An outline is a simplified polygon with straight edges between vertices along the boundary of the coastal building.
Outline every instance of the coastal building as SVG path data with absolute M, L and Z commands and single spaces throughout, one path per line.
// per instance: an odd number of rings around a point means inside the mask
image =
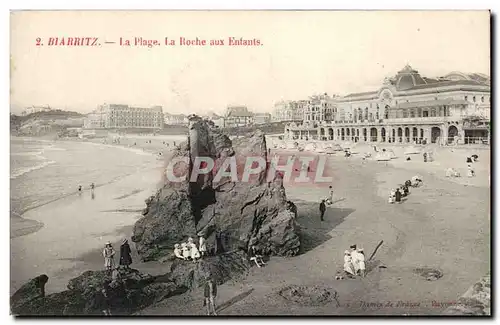
M 266 124 L 271 122 L 271 114 L 267 113 L 256 113 L 254 116 L 254 123 L 257 124 Z
M 303 110 L 303 121 L 332 121 L 333 119 L 334 101 L 334 97 L 329 96 L 325 93 L 326 94 L 311 96 L 307 102 Z
M 247 106 L 229 106 L 226 111 L 225 116 L 225 128 L 232 127 L 238 127 L 252 125 L 254 122 L 254 114 L 248 110 Z
M 164 123 L 167 125 L 188 125 L 189 122 L 187 116 L 183 114 L 176 114 L 164 113 Z
M 87 129 L 106 128 L 106 118 L 105 113 L 100 106 L 99 108 L 88 114 L 86 118 L 84 119 L 83 128 Z
M 214 125 L 220 128 L 224 128 L 225 124 L 225 120 L 224 117 L 214 113 L 215 112 L 209 112 L 208 114 L 203 116 L 203 118 L 211 121 L 215 124 Z
M 423 77 L 408 64 L 392 78 L 386 78 L 381 88 L 371 91 L 321 99 L 312 99 L 305 112 L 303 121 L 298 123 L 293 122 L 286 125 L 284 136 L 289 139 L 311 139 L 362 142 L 410 143 L 436 143 L 440 144 L 463 143 L 489 143 L 489 132 L 491 100 L 490 77 L 479 73 L 468 74 L 459 72 L 452 72 L 442 77 L 436 78 Z
M 34 113 L 43 112 L 47 112 L 52 110 L 49 105 L 45 106 L 33 106 L 25 108 L 23 112 L 21 113 L 23 117 Z
M 307 106 L 308 102 L 307 100 L 303 100 L 295 101 L 287 100 L 289 101 L 280 101 L 274 104 L 274 108 L 272 114 L 272 122 L 293 121 L 299 121 L 303 120 L 304 116 L 304 108 Z
M 163 128 L 163 114 L 161 105 L 150 108 L 146 108 L 132 107 L 128 105 L 109 104 L 105 104 L 100 106 L 95 110 L 89 114 L 84 122 L 84 128 Z

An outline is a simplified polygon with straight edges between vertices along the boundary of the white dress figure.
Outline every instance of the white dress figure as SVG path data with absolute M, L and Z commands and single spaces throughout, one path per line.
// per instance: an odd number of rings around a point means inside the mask
M 200 236 L 199 239 L 199 251 L 202 257 L 206 254 L 207 250 L 206 241 L 204 237 L 202 236 Z
M 180 244 L 175 244 L 174 247 L 174 254 L 177 258 L 184 259 L 183 252 L 181 248 Z
M 359 247 L 357 255 L 358 264 L 361 276 L 365 276 L 366 269 L 365 260 L 364 251 L 361 247 L 360 249 Z
M 352 259 L 349 251 L 346 250 L 345 252 L 344 259 L 344 271 L 352 275 L 355 275 L 352 263 Z
M 353 250 L 351 253 L 351 259 L 355 275 L 356 274 L 358 274 L 359 268 L 360 270 L 359 263 L 360 260 L 359 255 L 360 255 L 357 250 Z
M 189 259 L 191 256 L 190 247 L 186 244 L 188 243 L 182 243 L 181 246 L 183 254 L 184 259 Z
M 390 203 L 391 204 L 395 202 L 395 191 L 393 190 L 391 190 L 389 197 L 388 203 Z
M 200 258 L 200 254 L 198 249 L 192 238 L 189 238 L 188 241 L 188 245 L 190 249 L 191 257 L 194 261 L 195 260 L 199 258 Z

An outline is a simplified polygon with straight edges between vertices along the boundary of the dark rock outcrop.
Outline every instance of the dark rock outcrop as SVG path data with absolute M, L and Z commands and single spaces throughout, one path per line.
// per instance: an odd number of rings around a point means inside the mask
M 49 316 L 70 315 L 103 315 L 102 309 L 102 289 L 106 288 L 108 299 L 108 305 L 113 315 L 126 315 L 171 296 L 184 292 L 189 288 L 180 286 L 167 278 L 159 279 L 132 269 L 128 270 L 122 269 L 119 276 L 114 279 L 105 271 L 88 271 L 69 281 L 67 290 L 45 296 L 33 295 L 33 290 L 24 290 L 35 282 L 38 277 L 30 281 L 13 295 L 11 299 L 11 310 L 14 315 L 45 315 Z
M 58 316 L 63 315 L 103 315 L 102 294 L 102 289 L 106 288 L 109 309 L 113 315 L 128 315 L 171 296 L 198 289 L 204 285 L 207 278 L 210 277 L 220 284 L 230 280 L 235 280 L 247 274 L 250 267 L 246 252 L 241 251 L 235 251 L 204 258 L 195 263 L 190 261 L 176 260 L 172 263 L 171 270 L 168 274 L 156 276 L 145 274 L 133 269 L 120 269 L 120 274 L 113 279 L 107 271 L 86 271 L 79 276 L 70 280 L 65 291 L 45 296 L 40 295 L 39 282 L 45 284 L 48 279 L 45 275 L 31 280 L 14 294 L 11 298 L 11 309 L 13 314 L 22 316 L 33 315 Z
M 183 163 L 179 163 L 173 168 L 175 176 L 181 176 L 180 172 L 189 171 L 187 178 L 181 182 L 173 182 L 166 178 L 164 186 L 148 201 L 143 217 L 136 223 L 132 239 L 143 261 L 159 259 L 171 253 L 174 244 L 185 241 L 187 237 L 197 238 L 197 234 L 202 234 L 207 240 L 208 250 L 227 251 L 238 249 L 247 250 L 250 245 L 256 245 L 264 253 L 271 255 L 292 256 L 299 252 L 300 242 L 295 223 L 296 209 L 293 204 L 287 203 L 286 194 L 279 175 L 268 182 L 268 161 L 265 135 L 257 130 L 252 136 L 232 141 L 217 128 L 213 128 L 210 124 L 198 117 L 190 117 L 189 142 L 179 147 L 172 158 L 184 158 L 189 162 L 189 166 L 179 167 Z M 190 180 L 191 173 L 204 158 L 211 158 L 214 162 L 212 173 L 202 174 Z M 257 174 L 251 174 L 247 182 L 241 181 L 249 157 L 256 161 L 261 160 L 246 168 L 255 168 L 259 165 L 267 164 Z M 220 169 L 229 172 L 231 159 L 236 163 L 238 181 L 234 182 L 229 173 L 218 179 L 216 176 Z
M 13 310 L 21 307 L 30 303 L 30 301 L 45 297 L 45 285 L 48 280 L 48 276 L 44 274 L 34 278 L 30 280 L 19 289 L 14 294 L 11 298 L 11 306 Z

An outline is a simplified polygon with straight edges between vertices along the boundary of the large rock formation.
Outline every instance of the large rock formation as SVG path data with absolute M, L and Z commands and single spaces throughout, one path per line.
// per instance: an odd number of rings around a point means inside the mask
M 267 183 L 268 165 L 264 166 L 260 172 L 250 176 L 249 182 L 240 182 L 248 157 L 268 163 L 266 142 L 264 134 L 258 131 L 251 136 L 232 141 L 217 128 L 213 127 L 210 123 L 197 117 L 191 117 L 190 122 L 188 143 L 183 144 L 177 149 L 172 158 L 185 158 L 189 163 L 184 167 L 189 173 L 187 179 L 179 183 L 166 180 L 165 185 L 152 197 L 146 202 L 147 206 L 141 219 L 135 225 L 132 240 L 136 243 L 136 247 L 143 260 L 153 260 L 169 254 L 172 250 L 175 243 L 183 242 L 188 237 L 196 238 L 200 234 L 207 238 L 208 250 L 222 247 L 224 251 L 247 250 L 250 245 L 255 245 L 265 253 L 272 255 L 291 256 L 298 253 L 300 245 L 295 223 L 295 212 L 290 212 L 281 178 L 278 176 Z M 190 179 L 191 171 L 197 167 L 204 168 L 198 159 L 211 158 L 214 162 L 213 172 Z M 219 169 L 230 172 L 229 159 L 234 159 L 237 168 L 238 182 L 234 182 L 229 173 L 218 180 L 216 176 Z M 179 162 L 174 169 L 177 177 L 183 164 Z M 258 163 L 254 162 L 249 168 L 256 168 Z

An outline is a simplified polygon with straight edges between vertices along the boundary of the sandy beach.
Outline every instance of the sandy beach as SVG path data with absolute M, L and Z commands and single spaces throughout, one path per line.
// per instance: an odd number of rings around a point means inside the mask
M 297 204 L 299 213 L 298 222 L 302 230 L 303 253 L 293 258 L 272 257 L 265 268 L 252 268 L 244 281 L 225 283 L 218 288 L 219 315 L 395 315 L 441 315 L 449 303 L 455 301 L 478 279 L 490 270 L 490 262 L 489 151 L 481 150 L 481 160 L 473 166 L 478 174 L 476 178 L 449 179 L 444 176 L 444 166 L 455 164 L 464 170 L 466 150 L 438 148 L 433 163 L 419 163 L 418 159 L 408 162 L 400 158 L 389 163 L 361 160 L 355 154 L 352 159 L 345 159 L 342 152 L 329 157 L 328 167 L 335 171 L 333 185 L 337 202 L 327 210 L 325 222 L 319 220 L 318 200 L 327 194 L 326 186 L 310 185 L 306 188 L 285 185 L 288 198 Z M 364 248 L 368 257 L 380 240 L 384 241 L 374 259 L 385 268 L 376 267 L 364 278 L 335 281 L 335 273 L 342 268 L 344 250 L 354 243 Z M 287 285 L 316 285 L 333 289 L 338 292 L 339 307 L 333 302 L 320 306 L 302 306 L 284 299 L 277 292 Z M 203 315 L 202 301 L 203 291 L 195 291 L 170 298 L 138 313 L 144 315 Z M 410 190 L 411 194 L 404 203 L 393 205 L 386 203 L 390 189 L 410 178 L 417 173 L 424 178 L 424 186 Z M 443 277 L 436 281 L 427 281 L 412 271 L 420 267 L 431 267 L 443 271 Z M 290 155 L 295 152 L 288 150 L 273 153 Z
M 119 243 L 125 237 L 130 238 L 132 227 L 145 205 L 145 199 L 154 194 L 161 182 L 165 157 L 171 149 L 164 144 L 182 140 L 183 136 L 157 137 L 138 136 L 123 138 L 120 144 L 103 144 L 101 138 L 90 141 L 52 141 L 48 142 L 59 156 L 51 156 L 51 150 L 45 150 L 44 155 L 58 162 L 51 165 L 52 169 L 44 168 L 32 171 L 15 180 L 13 191 L 18 191 L 22 200 L 11 199 L 21 212 L 11 216 L 11 293 L 31 278 L 41 274 L 47 274 L 50 279 L 46 287 L 48 293 L 64 290 L 69 279 L 77 276 L 86 270 L 101 269 L 103 265 L 101 250 L 106 241 Z M 64 181 L 52 185 L 51 189 L 43 189 L 54 175 L 66 172 Z M 92 179 L 97 185 L 93 196 L 89 186 Z M 83 184 L 83 192 L 79 195 L 76 190 L 77 184 Z M 25 197 L 34 198 L 28 202 Z M 134 260 L 138 262 L 138 257 L 134 255 Z M 160 151 L 164 156 L 157 156 Z
M 332 175 L 336 201 L 327 211 L 325 222 L 319 220 L 318 200 L 328 193 L 328 184 L 285 184 L 288 198 L 295 202 L 299 210 L 298 222 L 302 235 L 302 253 L 292 258 L 273 257 L 265 268 L 253 268 L 243 280 L 220 285 L 218 299 L 220 315 L 403 315 L 437 315 L 466 291 L 471 284 L 490 270 L 489 150 L 472 150 L 481 157 L 474 166 L 478 177 L 446 178 L 443 170 L 448 167 L 456 167 L 465 176 L 464 157 L 472 152 L 470 148 L 435 148 L 433 163 L 423 163 L 419 155 L 412 155 L 412 161 L 404 161 L 404 147 L 390 146 L 399 158 L 386 163 L 361 159 L 362 153 L 374 150 L 369 145 L 357 147 L 358 154 L 349 159 L 343 158 L 343 152 L 328 156 L 327 170 Z M 69 279 L 77 276 L 84 271 L 102 268 L 101 248 L 106 241 L 111 241 L 117 249 L 122 238 L 130 236 L 132 227 L 144 206 L 144 200 L 158 188 L 162 168 L 170 150 L 162 139 L 141 137 L 120 138 L 120 144 L 102 144 L 102 139 L 95 139 L 87 144 L 128 155 L 134 154 L 149 155 L 150 163 L 96 189 L 94 199 L 88 189 L 81 195 L 70 195 L 27 211 L 22 217 L 43 224 L 36 232 L 11 239 L 11 291 L 15 289 L 34 276 L 44 273 L 50 278 L 46 288 L 48 293 L 64 290 Z M 354 243 L 370 254 L 380 240 L 385 241 L 375 255 L 376 266 L 365 279 L 334 280 L 335 273 L 342 268 L 342 252 Z M 203 315 L 205 311 L 201 306 L 203 292 L 196 290 L 172 297 L 138 312 L 143 315 Z M 337 290 L 339 305 L 334 302 L 319 306 L 300 306 L 278 295 L 278 291 L 289 285 L 314 285 Z M 387 204 L 389 190 L 417 174 L 423 176 L 424 186 L 413 189 L 406 202 L 396 205 Z M 132 244 L 134 268 L 153 275 L 169 272 L 170 263 L 150 262 L 141 264 Z M 427 282 L 412 271 L 419 267 L 433 267 L 442 271 L 445 275 L 437 281 Z M 311 155 L 291 150 L 272 150 L 272 155 Z M 160 158 L 156 152 L 164 152 Z

